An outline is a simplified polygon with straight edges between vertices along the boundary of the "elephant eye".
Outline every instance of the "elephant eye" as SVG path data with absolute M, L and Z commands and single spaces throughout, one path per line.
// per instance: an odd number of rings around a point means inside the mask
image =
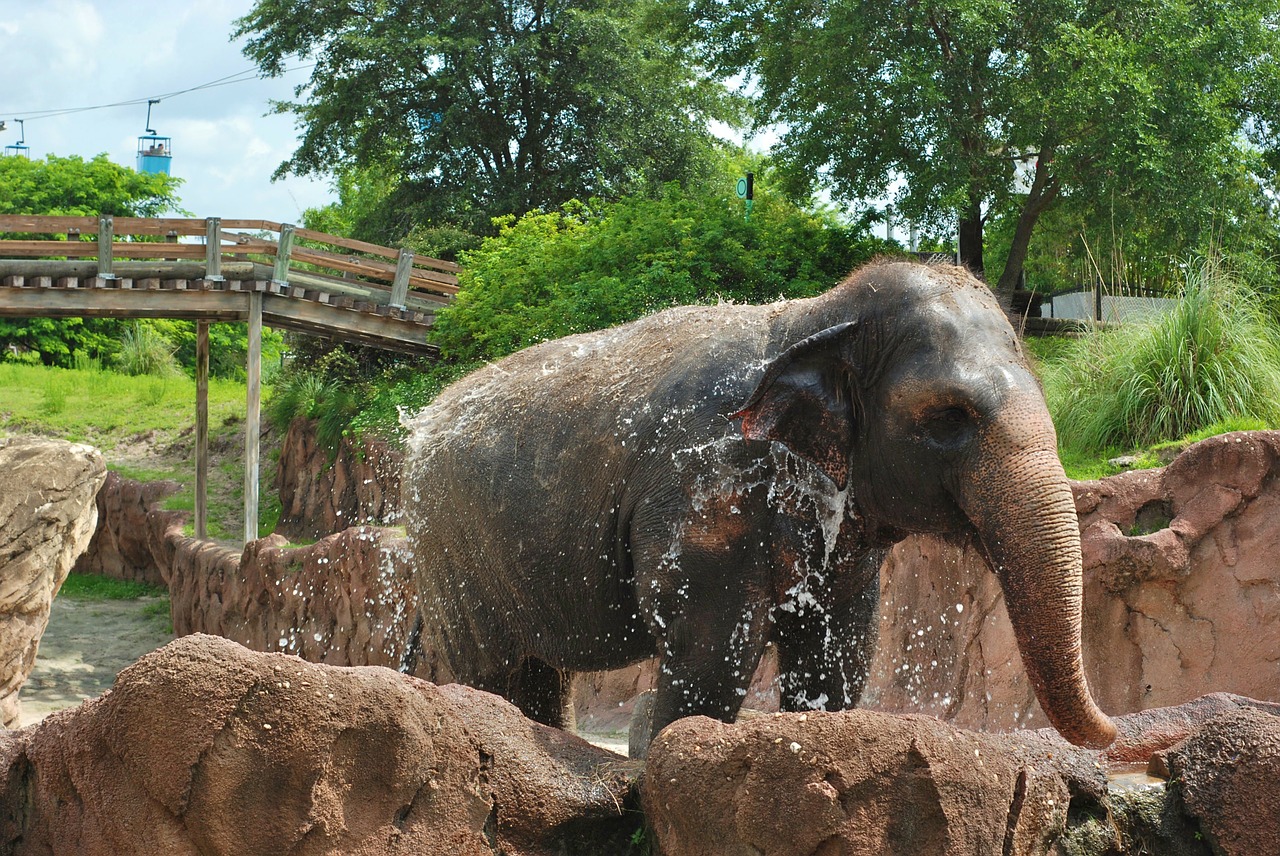
M 922 425 L 926 437 L 935 444 L 946 447 L 953 447 L 961 444 L 971 435 L 974 425 L 974 421 L 970 412 L 965 408 L 958 406 L 948 406 L 935 409 L 925 414 Z

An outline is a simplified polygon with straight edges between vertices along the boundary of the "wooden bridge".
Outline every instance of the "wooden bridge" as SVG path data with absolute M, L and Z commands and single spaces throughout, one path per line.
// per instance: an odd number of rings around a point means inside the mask
M 437 310 L 457 292 L 457 264 L 363 242 L 263 220 L 169 219 L 0 215 L 0 235 L 18 233 L 22 238 L 0 240 L 0 317 L 159 317 L 219 321 L 249 321 L 255 294 L 261 296 L 263 323 L 275 327 L 416 354 L 434 353 L 425 336 Z
M 458 265 L 364 242 L 262 220 L 0 215 L 0 317 L 95 317 L 196 319 L 196 537 L 206 538 L 207 507 L 209 323 L 232 321 L 248 322 L 245 506 L 245 542 L 257 539 L 261 355 L 261 332 L 264 325 L 412 354 L 435 355 L 425 336 L 437 310 L 457 293 Z

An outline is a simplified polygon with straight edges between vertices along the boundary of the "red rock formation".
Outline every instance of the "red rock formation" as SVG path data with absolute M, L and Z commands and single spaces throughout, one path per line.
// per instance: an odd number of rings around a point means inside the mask
M 256 654 L 219 637 L 187 636 L 149 655 L 122 672 L 112 692 L 20 732 L 0 736 L 0 849 L 7 853 L 118 854 L 421 854 L 539 854 L 623 852 L 638 820 L 624 811 L 632 769 L 614 755 L 560 731 L 531 723 L 501 698 L 463 687 L 442 688 L 380 668 L 338 669 L 305 662 L 293 656 Z
M 356 526 L 304 547 L 285 547 L 285 539 L 277 535 L 248 544 L 242 554 L 189 538 L 169 537 L 175 552 L 166 570 L 175 634 L 208 633 L 224 636 L 255 650 L 297 654 L 310 661 L 335 665 L 396 665 L 412 622 L 416 595 L 404 554 L 404 540 L 393 530 Z
M 1166 754 L 1166 762 L 1171 773 L 1177 780 L 1186 811 L 1199 822 L 1200 828 L 1217 855 L 1238 856 L 1280 852 L 1280 814 L 1276 789 L 1280 776 L 1280 716 L 1270 715 L 1259 710 L 1246 708 L 1231 711 L 1213 720 L 1183 743 Z
M 57 440 L 18 438 L 0 440 L 0 727 L 15 727 L 20 720 L 19 692 L 35 664 L 40 639 L 48 623 L 52 602 L 75 562 L 92 537 L 97 519 L 94 498 L 105 477 L 105 465 L 100 452 L 87 446 Z
M 179 490 L 180 485 L 172 481 L 140 482 L 124 478 L 109 470 L 96 498 L 98 523 L 91 542 L 72 570 L 76 573 L 91 573 L 117 579 L 141 582 L 159 586 L 164 584 L 160 569 L 153 554 L 153 542 L 148 517 L 157 514 L 173 520 L 181 517 L 181 513 L 161 511 L 158 507 L 161 501 Z
M 282 509 L 276 531 L 290 538 L 302 540 L 322 537 L 349 527 L 367 523 L 386 525 L 394 523 L 399 515 L 401 456 L 384 441 L 365 439 L 355 446 L 345 437 L 336 453 L 319 447 L 312 423 L 299 419 L 291 424 L 283 441 L 278 467 L 278 488 Z

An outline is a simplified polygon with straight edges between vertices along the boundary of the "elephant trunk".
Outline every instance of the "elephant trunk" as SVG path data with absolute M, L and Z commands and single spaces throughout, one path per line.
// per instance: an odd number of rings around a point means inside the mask
M 1086 684 L 1081 649 L 1082 565 L 1078 523 L 1071 489 L 1056 453 L 1051 424 L 1047 426 L 1050 439 L 1031 448 L 997 442 L 998 453 L 985 455 L 986 464 L 976 467 L 967 490 L 966 512 L 977 528 L 988 561 L 999 579 L 1022 660 L 1039 702 L 1055 729 L 1073 744 L 1094 748 L 1109 746 L 1115 736 L 1115 725 L 1096 705 Z

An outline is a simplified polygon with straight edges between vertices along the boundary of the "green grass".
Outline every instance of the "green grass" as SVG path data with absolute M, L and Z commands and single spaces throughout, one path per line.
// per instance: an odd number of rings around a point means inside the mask
M 125 375 L 110 371 L 65 369 L 0 362 L 0 425 L 92 444 L 107 453 L 121 440 L 152 430 L 176 433 L 195 424 L 195 381 L 184 376 L 164 378 Z M 246 405 L 244 384 L 215 378 L 210 380 L 209 399 L 210 425 L 218 425 L 228 418 L 243 423 Z
M 102 451 L 110 469 L 127 478 L 143 482 L 169 479 L 182 485 L 180 491 L 161 502 L 162 509 L 194 512 L 194 465 L 195 381 L 185 376 L 132 376 L 110 371 L 87 359 L 79 369 L 66 369 L 0 362 L 0 436 L 10 432 L 39 434 L 92 445 Z M 209 537 L 234 542 L 243 536 L 241 440 L 232 438 L 243 428 L 246 408 L 244 382 L 212 378 L 209 387 L 210 441 L 230 449 L 210 466 Z M 260 491 L 259 532 L 271 532 L 279 515 L 279 502 L 273 488 L 274 475 L 270 455 L 264 455 Z M 140 445 L 150 452 L 142 458 L 156 464 L 136 465 Z M 194 523 L 188 523 L 185 534 L 194 535 Z
M 164 588 L 137 582 L 118 580 L 94 574 L 83 574 L 71 573 L 67 578 L 59 592 L 59 596 L 81 601 L 122 600 L 130 600 L 145 597 L 164 597 L 163 611 L 167 614 L 168 608 L 167 600 L 168 592 Z M 158 614 L 161 606 L 150 604 L 148 608 L 154 607 Z

